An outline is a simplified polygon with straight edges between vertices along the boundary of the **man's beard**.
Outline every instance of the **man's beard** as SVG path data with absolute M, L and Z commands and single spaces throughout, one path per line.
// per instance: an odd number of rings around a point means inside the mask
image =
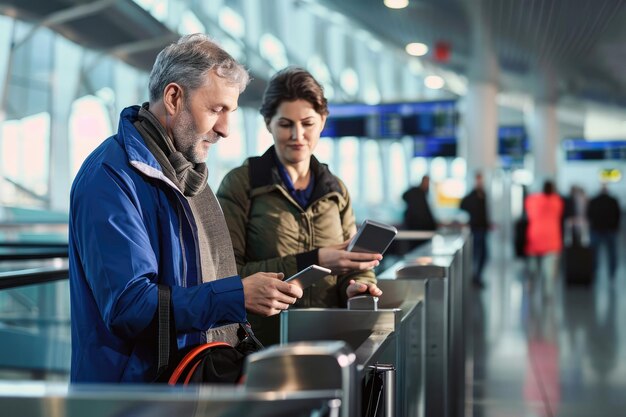
M 172 129 L 173 141 L 175 146 L 178 151 L 182 153 L 187 160 L 195 164 L 205 162 L 208 155 L 198 149 L 198 145 L 203 141 L 208 141 L 212 144 L 216 143 L 221 137 L 212 131 L 206 135 L 201 135 L 197 134 L 197 128 L 195 123 L 187 106 L 186 105 L 177 123 Z

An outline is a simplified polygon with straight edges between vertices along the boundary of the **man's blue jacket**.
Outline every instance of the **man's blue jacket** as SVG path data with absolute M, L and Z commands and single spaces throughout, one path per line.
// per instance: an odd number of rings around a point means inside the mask
M 84 162 L 72 185 L 69 228 L 69 245 L 72 349 L 71 382 L 151 382 L 156 374 L 157 335 L 154 319 L 157 308 L 157 282 L 172 286 L 172 304 L 180 348 L 203 341 L 206 329 L 246 320 L 242 282 L 238 276 L 201 284 L 198 279 L 200 267 L 196 224 L 187 201 L 175 185 L 164 176 L 160 166 L 133 125 L 140 107 L 134 106 L 122 110 L 118 133 L 104 141 Z

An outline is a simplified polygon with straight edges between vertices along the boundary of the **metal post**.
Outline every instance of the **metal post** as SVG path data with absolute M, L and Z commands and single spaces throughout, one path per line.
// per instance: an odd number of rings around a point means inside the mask
M 395 368 L 391 365 L 384 365 L 383 369 L 385 374 L 384 379 L 384 417 L 395 417 L 395 379 L 396 373 Z

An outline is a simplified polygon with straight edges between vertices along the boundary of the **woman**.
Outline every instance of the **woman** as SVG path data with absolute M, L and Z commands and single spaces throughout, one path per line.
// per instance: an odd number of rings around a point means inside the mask
M 227 221 L 234 249 L 238 270 L 241 276 L 248 276 L 254 271 L 273 271 L 285 273 L 286 278 L 314 263 L 330 269 L 332 274 L 316 285 L 305 290 L 302 298 L 296 303 L 296 307 L 345 307 L 348 298 L 363 293 L 380 296 L 372 268 L 379 264 L 382 255 L 350 252 L 345 250 L 350 239 L 357 231 L 349 194 L 344 184 L 313 156 L 328 114 L 327 100 L 319 83 L 304 69 L 289 66 L 272 77 L 265 92 L 260 112 L 275 143 L 262 156 L 250 158 L 240 167 L 229 172 L 220 186 L 217 194 Z M 278 343 L 278 318 L 270 319 L 251 316 L 250 320 L 257 335 L 266 344 Z
M 551 298 L 558 270 L 558 260 L 562 247 L 561 221 L 563 210 L 563 200 L 555 191 L 554 184 L 550 181 L 545 181 L 542 193 L 531 194 L 526 198 L 525 205 L 528 221 L 528 227 L 526 237 L 526 246 L 525 251 L 527 256 L 531 257 L 531 262 L 536 261 L 539 273 L 543 276 L 544 294 L 545 298 Z

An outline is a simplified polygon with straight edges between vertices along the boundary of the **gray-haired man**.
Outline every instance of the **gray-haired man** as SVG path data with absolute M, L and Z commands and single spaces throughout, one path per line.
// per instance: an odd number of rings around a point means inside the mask
M 158 56 L 150 76 L 150 102 L 122 110 L 118 133 L 107 139 L 86 159 L 72 186 L 70 213 L 70 278 L 72 322 L 72 361 L 71 378 L 73 382 L 149 382 L 156 374 L 156 334 L 152 325 L 157 307 L 157 283 L 172 287 L 172 303 L 179 348 L 212 339 L 236 342 L 236 323 L 246 320 L 246 310 L 263 315 L 277 314 L 302 296 L 302 289 L 281 281 L 282 274 L 258 273 L 242 280 L 238 277 L 229 234 L 220 206 L 207 183 L 208 172 L 205 162 L 210 146 L 229 134 L 229 115 L 237 109 L 239 96 L 250 79 L 245 69 L 205 35 L 190 35 L 167 47 Z

